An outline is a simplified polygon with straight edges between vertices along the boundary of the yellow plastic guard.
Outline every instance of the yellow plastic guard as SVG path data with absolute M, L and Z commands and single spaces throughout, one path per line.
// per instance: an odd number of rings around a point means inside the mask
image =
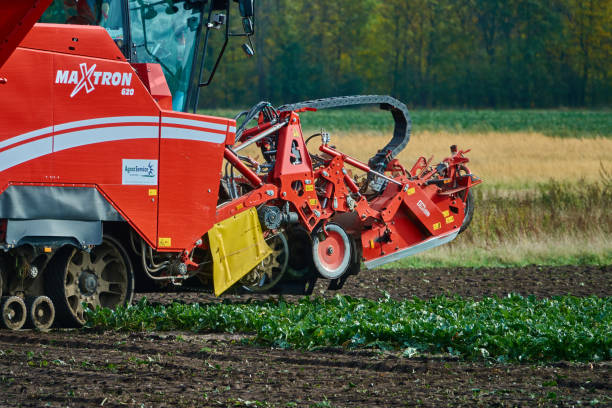
M 214 263 L 213 272 L 214 289 L 216 297 L 220 295 L 254 268 L 259 263 L 272 253 L 271 248 L 265 242 L 257 212 L 254 207 L 246 211 L 218 223 L 208 232 L 209 242 Z

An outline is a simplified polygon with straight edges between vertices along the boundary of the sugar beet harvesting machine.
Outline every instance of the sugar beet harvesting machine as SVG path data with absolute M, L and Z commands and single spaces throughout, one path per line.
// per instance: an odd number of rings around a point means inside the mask
M 175 286 L 210 289 L 218 296 L 230 288 L 247 291 L 308 294 L 317 279 L 327 279 L 331 288 L 339 288 L 364 265 L 373 268 L 453 240 L 470 223 L 474 206 L 470 188 L 480 182 L 468 169 L 465 152 L 451 145 L 451 155 L 435 166 L 423 156 L 408 170 L 395 158 L 410 140 L 410 120 L 406 106 L 390 96 L 351 96 L 317 100 L 276 107 L 265 101 L 231 119 L 195 114 L 201 86 L 210 84 L 231 37 L 245 37 L 244 51 L 251 56 L 250 36 L 254 33 L 254 0 L 0 0 L 0 266 L 1 324 L 7 328 L 65 326 L 84 325 L 85 309 L 130 304 L 135 290 L 170 289 Z M 396 125 L 390 141 L 365 164 L 336 150 L 325 131 L 304 139 L 300 123 L 300 112 L 357 105 L 376 105 L 391 113 Z M 239 8 L 238 24 L 230 24 L 231 10 Z M 320 141 L 318 149 L 306 148 L 311 140 Z M 218 45 L 209 42 L 218 31 Z

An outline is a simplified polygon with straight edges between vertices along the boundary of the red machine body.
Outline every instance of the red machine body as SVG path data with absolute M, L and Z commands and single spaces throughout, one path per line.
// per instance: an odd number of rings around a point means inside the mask
M 149 89 L 159 92 L 165 83 L 161 70 L 153 63 L 153 69 L 134 70 L 102 27 L 37 24 L 30 31 L 10 58 L 0 69 L 0 76 L 7 81 L 0 85 L 2 100 L 0 136 L 0 192 L 15 184 L 95 187 L 154 249 L 173 251 L 189 248 L 214 224 L 219 185 L 219 175 L 225 146 L 233 144 L 236 123 L 232 120 L 175 112 L 162 108 L 164 94 L 154 98 Z M 151 178 L 126 178 L 126 167 L 152 164 Z M 146 85 L 138 74 L 147 72 Z

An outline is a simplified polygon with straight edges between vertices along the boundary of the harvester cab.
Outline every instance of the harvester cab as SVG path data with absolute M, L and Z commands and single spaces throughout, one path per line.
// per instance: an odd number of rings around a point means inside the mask
M 241 36 L 249 38 L 254 34 L 254 0 L 72 0 L 54 0 L 39 20 L 44 23 L 90 25 L 96 25 L 104 28 L 130 63 L 135 64 L 152 63 L 160 65 L 172 96 L 172 109 L 176 111 L 196 111 L 200 87 L 210 84 L 229 41 L 230 37 Z M 230 17 L 235 8 L 235 2 L 242 19 L 241 32 L 232 32 Z M 224 37 L 215 42 L 216 49 L 210 44 L 215 31 L 223 31 Z M 253 51 L 250 41 L 243 46 L 249 56 Z M 212 59 L 211 53 L 217 53 L 216 59 Z
M 450 242 L 469 225 L 474 209 L 472 187 L 482 182 L 469 171 L 467 151 L 451 146 L 450 155 L 436 165 L 422 156 L 410 169 L 396 159 L 410 139 L 411 122 L 406 105 L 391 97 L 375 95 L 326 98 L 275 107 L 264 100 L 232 119 L 195 114 L 200 88 L 211 83 L 231 37 L 243 37 L 246 55 L 254 54 L 249 40 L 255 28 L 253 0 L 0 0 L 0 243 L 0 325 L 17 330 L 25 324 L 44 329 L 56 321 L 61 325 L 84 325 L 87 307 L 114 307 L 131 303 L 134 291 L 180 286 L 222 294 L 228 289 L 254 292 L 311 293 L 317 279 L 327 279 L 331 288 L 338 289 L 364 265 L 369 269 Z M 300 118 L 301 112 L 364 105 L 374 106 L 390 113 L 395 126 L 389 142 L 364 162 L 335 149 L 326 131 L 304 138 Z M 239 20 L 229 19 L 238 10 Z

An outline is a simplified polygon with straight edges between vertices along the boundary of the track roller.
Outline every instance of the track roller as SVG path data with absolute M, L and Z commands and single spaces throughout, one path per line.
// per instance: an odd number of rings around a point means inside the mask
M 25 301 L 27 312 L 25 327 L 30 328 L 34 328 L 40 330 L 47 330 L 53 325 L 55 317 L 55 309 L 53 303 L 49 297 L 45 296 L 39 296 L 37 297 L 26 297 Z
M 352 255 L 352 248 L 349 237 L 342 227 L 336 224 L 327 224 L 325 227 L 325 232 L 321 230 L 313 235 L 312 244 L 312 254 L 315 267 L 322 277 L 329 279 L 335 279 L 339 278 L 346 273 L 349 267 Z
M 7 296 L 1 298 L 0 307 L 0 314 L 1 312 L 0 323 L 2 326 L 11 330 L 18 330 L 22 328 L 26 320 L 26 307 L 24 302 L 19 296 Z

